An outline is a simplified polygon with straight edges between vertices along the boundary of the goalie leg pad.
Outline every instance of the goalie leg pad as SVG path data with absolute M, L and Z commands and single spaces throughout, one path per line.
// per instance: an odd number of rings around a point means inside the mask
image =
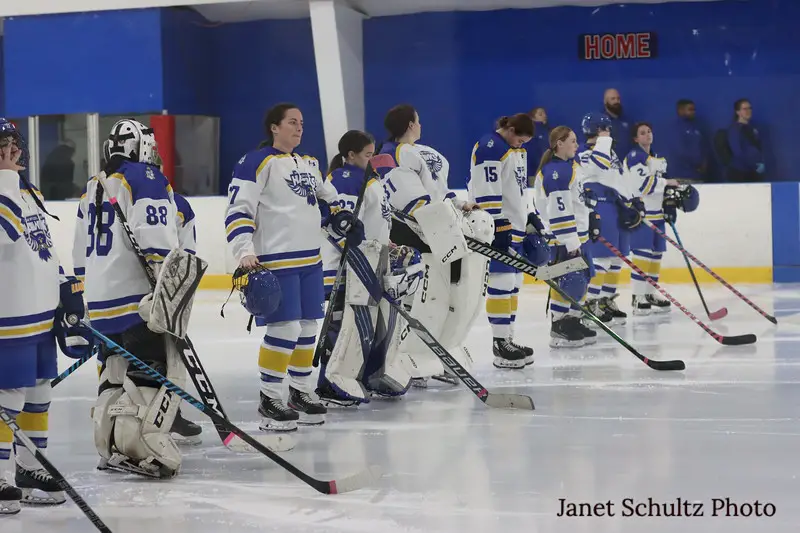
M 325 369 L 325 377 L 335 392 L 345 399 L 361 403 L 367 403 L 367 394 L 360 381 L 366 358 L 369 352 L 374 334 L 374 319 L 378 309 L 365 306 L 356 306 L 346 305 L 341 329 L 331 357 Z
M 371 390 L 379 395 L 392 397 L 404 395 L 410 387 L 412 377 L 407 369 L 411 364 L 407 360 L 407 356 L 399 351 L 401 332 L 406 323 L 396 310 L 384 299 L 380 304 L 375 337 L 365 371 L 365 381 Z
M 414 216 L 423 233 L 433 255 L 436 264 L 446 265 L 467 255 L 469 251 L 462 227 L 463 216 L 449 200 L 442 202 L 434 202 L 419 208 L 414 212 Z

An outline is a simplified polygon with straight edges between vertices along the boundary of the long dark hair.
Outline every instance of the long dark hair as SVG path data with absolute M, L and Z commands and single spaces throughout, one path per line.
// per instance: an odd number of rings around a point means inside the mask
M 265 116 L 264 122 L 266 138 L 259 146 L 259 148 L 263 148 L 267 146 L 273 146 L 274 142 L 274 137 L 271 131 L 271 125 L 279 125 L 284 118 L 287 111 L 293 109 L 299 109 L 298 105 L 286 102 L 283 103 L 279 103 L 268 110 Z
M 389 134 L 389 141 L 396 141 L 404 135 L 409 130 L 409 124 L 415 122 L 417 116 L 417 112 L 415 108 L 409 104 L 400 104 L 390 109 L 386 115 L 384 121 L 385 128 Z
M 368 133 L 358 130 L 350 130 L 341 137 L 338 143 L 338 153 L 332 159 L 328 168 L 328 174 L 335 170 L 344 166 L 347 155 L 352 151 L 357 154 L 361 152 L 370 144 L 374 144 L 374 138 Z
M 537 174 L 542 170 L 543 166 L 551 161 L 554 155 L 559 141 L 563 142 L 567 140 L 572 131 L 568 126 L 558 126 L 550 132 L 549 139 L 549 147 L 542 156 L 539 166 L 537 170 Z
M 523 113 L 518 113 L 510 117 L 504 116 L 498 119 L 496 125 L 496 129 L 511 129 L 513 128 L 516 135 L 523 136 L 533 137 L 535 132 L 535 127 L 533 119 L 530 115 Z

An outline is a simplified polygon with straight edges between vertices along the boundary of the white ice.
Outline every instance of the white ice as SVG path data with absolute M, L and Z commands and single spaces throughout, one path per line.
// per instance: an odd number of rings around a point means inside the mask
M 693 285 L 668 286 L 674 295 L 714 329 L 723 334 L 756 333 L 757 345 L 724 348 L 675 308 L 668 318 L 631 318 L 618 332 L 651 359 L 684 359 L 688 368 L 683 372 L 652 371 L 605 334 L 594 347 L 558 352 L 549 350 L 544 289 L 526 285 L 521 296 L 517 340 L 536 349 L 536 365 L 523 371 L 497 370 L 491 366 L 490 333 L 485 317 L 479 318 L 466 343 L 477 360 L 475 374 L 490 390 L 530 394 L 537 404 L 534 412 L 491 410 L 464 388 L 436 384 L 426 391 L 413 390 L 400 401 L 374 401 L 355 412 L 331 412 L 324 427 L 299 430 L 297 447 L 283 457 L 318 478 L 341 477 L 375 463 L 386 473 L 375 485 L 344 495 L 323 496 L 260 455 L 235 454 L 220 446 L 212 425 L 188 404 L 182 408 L 186 416 L 204 425 L 203 444 L 187 450 L 179 478 L 161 482 L 97 471 L 89 414 L 98 383 L 93 361 L 54 389 L 49 457 L 115 533 L 331 532 L 630 533 L 795 532 L 800 524 L 800 423 L 800 314 L 800 286 L 741 286 L 741 291 L 780 320 L 775 327 L 719 285 L 703 285 L 710 308 L 729 307 L 729 317 L 713 324 L 706 319 Z M 234 299 L 227 307 L 225 320 L 218 314 L 225 292 L 201 292 L 192 316 L 191 337 L 233 422 L 257 433 L 259 331 L 247 335 L 245 313 Z M 94 529 L 72 502 L 56 508 L 26 508 L 17 516 L 0 518 L 0 533 L 84 533 Z M 648 496 L 659 502 L 704 501 L 704 518 L 622 518 L 624 497 L 647 503 Z M 774 504 L 774 518 L 711 517 L 712 498 Z M 614 502 L 615 518 L 558 518 L 559 497 L 578 502 Z M 630 292 L 624 287 L 620 306 L 629 312 Z

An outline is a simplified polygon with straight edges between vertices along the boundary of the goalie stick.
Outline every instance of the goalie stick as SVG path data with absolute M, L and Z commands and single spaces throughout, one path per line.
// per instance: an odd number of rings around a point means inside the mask
M 723 307 L 713 312 L 710 312 L 696 277 L 692 266 L 688 258 L 685 253 L 681 253 L 683 257 L 701 301 L 702 304 L 710 320 L 713 321 L 726 317 L 728 313 L 727 307 Z M 682 246 L 681 240 L 675 226 L 674 222 L 670 221 L 669 224 L 679 244 Z
M 353 219 L 357 220 L 362 206 L 366 190 L 372 175 L 376 168 L 395 168 L 396 164 L 393 158 L 388 154 L 381 154 L 371 158 L 366 167 L 365 172 L 364 182 L 361 186 L 357 200 L 353 212 Z M 314 367 L 318 367 L 325 352 L 328 331 L 333 317 L 333 311 L 334 307 L 331 301 L 327 307 L 323 322 L 317 340 L 312 363 Z M 344 269 L 349 248 L 347 241 L 345 240 L 334 283 L 330 295 L 337 295 L 344 277 Z M 339 249 L 339 245 L 335 241 L 331 241 L 336 249 Z
M 372 298 L 379 302 L 383 298 L 405 319 L 409 327 L 420 339 L 440 360 L 445 366 L 467 386 L 474 395 L 489 407 L 513 409 L 531 410 L 535 409 L 534 403 L 531 397 L 517 394 L 491 393 L 467 371 L 430 333 L 421 322 L 410 315 L 401 305 L 382 290 L 382 283 L 377 277 L 371 265 L 360 249 L 356 248 L 351 250 L 347 257 L 347 263 L 369 292 Z
M 184 365 L 192 381 L 205 405 L 217 410 L 224 419 L 228 418 L 188 335 L 182 338 L 178 337 L 173 338 Z M 98 176 L 98 180 L 110 202 L 150 283 L 151 288 L 155 289 L 157 282 L 154 271 L 147 262 L 144 254 L 136 239 L 124 213 L 119 205 L 116 197 L 108 195 L 107 179 L 105 171 L 101 171 Z M 234 452 L 246 452 L 253 451 L 252 447 L 237 439 L 235 434 L 224 426 L 215 422 L 215 427 L 223 444 Z M 263 435 L 261 443 L 277 451 L 286 451 L 295 447 L 290 437 L 279 435 Z M 194 283 L 200 283 L 198 278 Z
M 91 359 L 96 355 L 94 350 L 89 354 L 80 358 L 67 369 L 52 380 L 50 384 L 52 389 L 64 380 L 73 373 L 85 363 Z
M 353 491 L 372 483 L 380 475 L 376 467 L 372 467 L 341 479 L 328 481 L 315 479 L 281 457 L 235 425 L 227 418 L 219 414 L 216 410 L 197 399 L 153 369 L 148 365 L 113 341 L 93 328 L 89 322 L 84 320 L 82 324 L 93 331 L 96 337 L 137 368 L 209 417 L 216 426 L 221 426 L 263 454 L 283 468 L 319 492 L 325 494 L 336 494 Z
M 755 343 L 757 339 L 754 334 L 748 334 L 733 336 L 724 336 L 717 333 L 701 321 L 661 287 L 641 269 L 637 266 L 608 241 L 601 236 L 597 238 L 601 242 L 618 257 L 624 261 L 628 266 L 657 290 L 674 305 L 678 308 L 715 340 L 721 344 L 730 346 L 743 345 Z
M 763 310 L 747 298 L 736 289 L 717 274 L 679 244 L 672 239 L 648 220 L 644 219 L 642 221 L 655 232 L 693 261 L 715 279 L 727 288 L 757 312 L 773 324 L 777 324 L 776 318 Z
M 87 503 L 77 492 L 60 472 L 46 457 L 20 428 L 16 422 L 1 405 L 0 408 L 0 418 L 11 430 L 23 445 L 52 477 L 57 486 L 69 496 L 69 497 L 92 523 L 96 529 L 104 533 L 112 533 L 111 529 L 106 525 Z
M 685 369 L 685 363 L 681 360 L 669 360 L 665 361 L 653 360 L 643 355 L 624 340 L 612 329 L 586 308 L 560 288 L 558 284 L 548 279 L 543 279 L 545 283 L 567 301 L 579 308 L 584 315 L 610 336 L 632 354 L 653 370 L 662 371 L 681 371 Z M 525 264 L 526 268 L 538 271 L 535 266 L 522 257 L 517 257 L 514 262 Z M 406 220 L 414 222 L 414 218 L 397 211 Z M 510 254 L 497 250 L 501 256 L 510 256 Z

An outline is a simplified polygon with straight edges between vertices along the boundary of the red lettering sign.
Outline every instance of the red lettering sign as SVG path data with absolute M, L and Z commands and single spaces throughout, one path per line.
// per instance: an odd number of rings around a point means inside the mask
M 579 60 L 594 60 L 651 59 L 657 57 L 657 35 L 653 32 L 630 32 L 632 33 L 602 34 L 583 34 L 579 36 Z

